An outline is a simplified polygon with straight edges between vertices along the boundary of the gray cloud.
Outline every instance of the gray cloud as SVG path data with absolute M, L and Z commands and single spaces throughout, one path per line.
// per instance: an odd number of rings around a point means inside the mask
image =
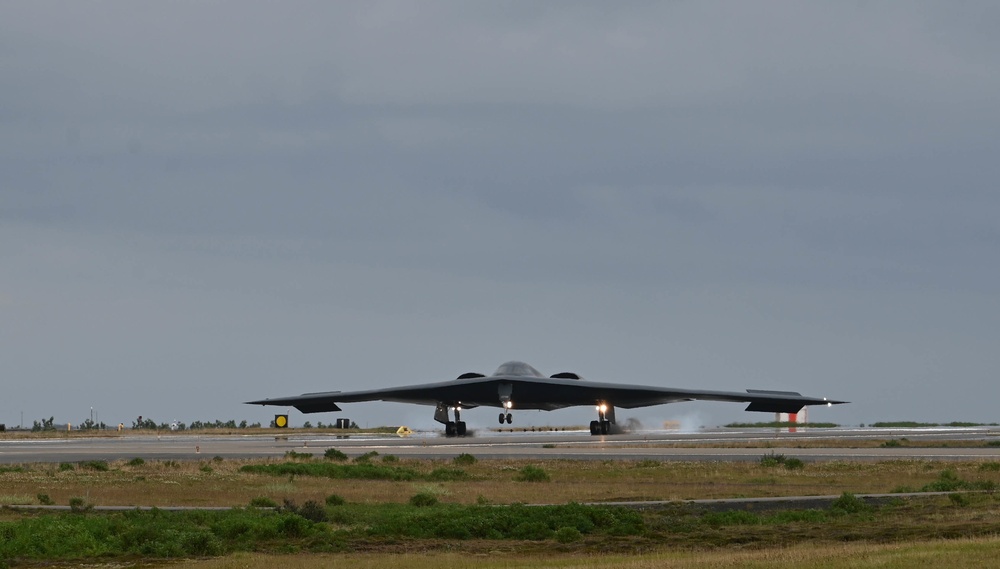
M 0 7 L 0 93 L 0 339 L 6 347 L 1 370 L 14 381 L 0 420 L 12 424 L 14 412 L 82 418 L 81 401 L 93 401 L 113 414 L 181 418 L 268 416 L 238 402 L 267 395 L 442 379 L 518 357 L 548 372 L 574 370 L 594 379 L 686 386 L 790 388 L 857 401 L 828 415 L 832 421 L 993 419 L 986 403 L 952 404 L 954 390 L 977 393 L 991 390 L 997 336 L 996 195 L 1000 81 L 995 33 L 1000 14 L 991 4 L 697 3 L 299 3 L 111 4 L 17 3 Z M 698 407 L 705 418 L 740 418 L 741 410 Z M 355 407 L 374 422 L 396 417 L 379 406 Z

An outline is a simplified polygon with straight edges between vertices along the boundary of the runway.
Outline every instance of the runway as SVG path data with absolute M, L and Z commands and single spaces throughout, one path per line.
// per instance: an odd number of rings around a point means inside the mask
M 206 460 L 218 456 L 225 458 L 280 458 L 290 451 L 319 455 L 333 447 L 353 457 L 370 452 L 415 458 L 448 459 L 466 452 L 482 459 L 654 460 L 665 461 L 754 461 L 771 452 L 810 461 L 947 460 L 1000 460 L 1000 441 L 1000 428 L 974 427 L 970 428 L 869 429 L 801 429 L 794 433 L 773 429 L 709 429 L 686 434 L 674 431 L 649 431 L 594 437 L 583 431 L 504 433 L 484 431 L 470 437 L 446 438 L 437 433 L 416 433 L 409 437 L 300 432 L 293 430 L 257 435 L 144 434 L 129 433 L 107 437 L 77 436 L 57 438 L 0 438 L 0 464 L 76 462 L 86 460 L 115 460 L 139 457 L 148 460 Z M 860 446 L 871 440 L 892 440 L 903 446 L 868 448 Z M 905 446 L 928 441 L 941 442 L 940 446 Z

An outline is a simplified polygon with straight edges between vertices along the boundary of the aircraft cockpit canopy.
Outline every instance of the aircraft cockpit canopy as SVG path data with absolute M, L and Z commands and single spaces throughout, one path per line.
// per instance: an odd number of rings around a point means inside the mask
M 527 363 L 516 361 L 509 361 L 499 366 L 494 375 L 501 376 L 512 376 L 537 377 L 539 378 L 544 377 L 540 372 Z

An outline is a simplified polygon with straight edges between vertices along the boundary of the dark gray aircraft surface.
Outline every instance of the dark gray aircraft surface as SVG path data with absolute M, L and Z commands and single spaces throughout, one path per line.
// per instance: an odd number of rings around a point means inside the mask
M 451 381 L 362 391 L 309 393 L 298 396 L 251 401 L 247 404 L 291 406 L 304 413 L 341 411 L 337 404 L 378 400 L 431 405 L 436 407 L 434 419 L 444 425 L 447 436 L 465 436 L 467 424 L 459 418 L 462 410 L 481 406 L 500 407 L 499 422 L 510 424 L 512 420 L 511 408 L 551 410 L 575 406 L 594 405 L 598 413 L 598 419 L 590 423 L 591 435 L 608 434 L 615 423 L 615 406 L 629 409 L 684 401 L 705 400 L 749 403 L 747 411 L 796 413 L 808 405 L 831 405 L 845 402 L 803 396 L 797 392 L 754 390 L 735 392 L 681 389 L 584 381 L 575 373 L 565 372 L 546 377 L 525 362 L 512 361 L 502 364 L 490 377 L 477 373 L 466 373 Z M 449 416 L 450 412 L 455 413 L 453 422 Z

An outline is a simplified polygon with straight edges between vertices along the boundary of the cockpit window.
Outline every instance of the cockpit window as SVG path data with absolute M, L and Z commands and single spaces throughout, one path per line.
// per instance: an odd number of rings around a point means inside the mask
M 527 377 L 544 377 L 540 372 L 528 364 L 517 361 L 511 361 L 503 364 L 497 369 L 494 375 L 526 376 Z

